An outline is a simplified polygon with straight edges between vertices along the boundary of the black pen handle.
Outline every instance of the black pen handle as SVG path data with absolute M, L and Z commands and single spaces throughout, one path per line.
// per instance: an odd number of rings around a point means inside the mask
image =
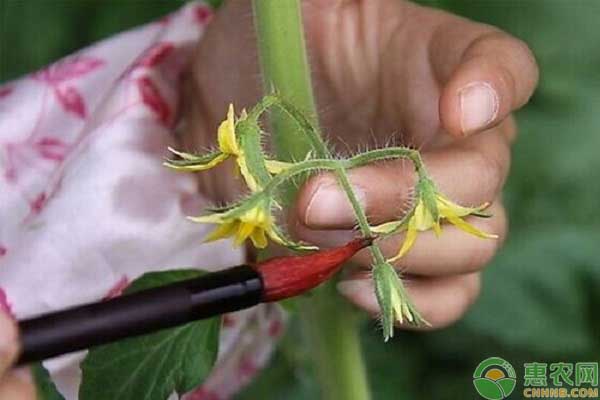
M 22 350 L 18 363 L 20 365 L 87 348 L 112 342 L 123 338 L 145 334 L 184 323 L 250 307 L 259 303 L 263 295 L 263 283 L 260 274 L 250 266 L 243 265 L 222 271 L 204 275 L 200 277 L 138 292 L 102 302 L 85 305 L 19 322 Z

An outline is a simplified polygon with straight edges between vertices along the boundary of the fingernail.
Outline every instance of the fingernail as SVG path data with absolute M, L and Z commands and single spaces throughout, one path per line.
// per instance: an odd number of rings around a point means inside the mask
M 336 183 L 323 183 L 317 188 L 309 201 L 306 211 L 304 224 L 308 226 L 323 227 L 352 224 L 355 220 L 353 209 L 345 193 L 339 187 Z M 355 194 L 360 204 L 365 208 L 366 204 L 364 191 L 359 187 L 353 186 Z
M 461 114 L 461 126 L 462 130 L 465 135 L 484 127 L 494 120 L 497 115 L 499 107 L 499 101 L 497 92 L 492 87 L 489 83 L 483 82 L 474 82 L 465 86 L 459 91 Z

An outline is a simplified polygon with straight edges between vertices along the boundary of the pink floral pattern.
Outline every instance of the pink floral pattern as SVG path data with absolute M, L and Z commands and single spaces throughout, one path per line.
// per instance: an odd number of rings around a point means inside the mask
M 163 97 L 155 83 L 147 75 L 136 80 L 142 101 L 155 115 L 159 122 L 168 127 L 171 117 L 171 112 L 168 104 Z
M 80 78 L 103 65 L 105 62 L 101 59 L 89 56 L 80 55 L 60 61 L 32 74 L 32 78 L 46 83 L 53 86 L 75 79 Z
M 12 93 L 13 92 L 13 88 L 11 87 L 3 87 L 5 88 L 0 88 L 0 99 L 6 97 Z
M 202 4 L 195 6 L 194 11 L 195 19 L 198 24 L 203 25 L 207 24 L 212 19 L 213 15 L 213 10 L 209 7 L 205 5 Z
M 86 115 L 86 108 L 85 103 L 81 95 L 78 90 L 70 86 L 58 86 L 54 88 L 54 92 L 57 100 L 62 106 L 66 112 L 70 112 L 74 114 L 80 118 L 85 119 Z
M 185 204 L 205 206 L 209 203 L 197 193 L 194 177 L 170 172 L 160 166 L 166 147 L 175 144 L 171 129 L 177 122 L 180 78 L 196 42 L 213 16 L 213 10 L 205 4 L 193 2 L 154 23 L 95 44 L 24 78 L 0 87 L 0 310 L 21 318 L 92 301 L 117 297 L 136 278 L 148 271 L 188 265 L 217 269 L 241 263 L 244 255 L 241 250 L 233 250 L 227 241 L 198 245 L 204 228 L 186 222 Z M 187 400 L 224 400 L 230 398 L 253 377 L 267 361 L 273 349 L 273 344 L 284 332 L 285 316 L 277 306 L 267 305 L 224 316 L 219 358 L 209 377 L 201 387 L 183 397 Z M 66 356 L 45 363 L 66 400 L 76 399 L 80 376 L 77 364 L 83 357 Z
M 78 89 L 73 86 L 68 85 L 68 81 L 75 81 L 96 70 L 106 63 L 102 60 L 92 56 L 79 55 L 58 62 L 33 74 L 32 78 L 46 84 L 52 88 L 56 99 L 66 112 L 69 112 L 82 119 L 86 118 L 86 108 L 84 100 Z
M 155 67 L 164 61 L 175 49 L 174 43 L 168 42 L 161 42 L 152 46 L 144 53 L 140 59 L 135 65 L 142 67 L 151 68 Z
M 38 153 L 41 158 L 57 162 L 61 162 L 65 159 L 68 149 L 68 145 L 58 138 L 54 137 L 40 137 L 33 142 L 33 147 Z

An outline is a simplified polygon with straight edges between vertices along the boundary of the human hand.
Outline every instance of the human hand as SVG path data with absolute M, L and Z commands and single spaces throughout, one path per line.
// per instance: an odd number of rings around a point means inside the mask
M 358 148 L 383 146 L 390 140 L 419 148 L 431 175 L 441 191 L 454 201 L 466 205 L 477 205 L 490 201 L 493 218 L 468 221 L 482 230 L 500 235 L 498 240 L 482 240 L 465 234 L 452 226 L 444 227 L 444 233 L 438 240 L 431 231 L 422 233 L 411 251 L 395 264 L 404 272 L 408 290 L 418 310 L 435 327 L 445 326 L 461 316 L 479 293 L 480 269 L 489 262 L 506 236 L 507 223 L 500 195 L 510 164 L 510 145 L 517 132 L 511 112 L 526 103 L 535 87 L 538 73 L 535 61 L 526 45 L 493 27 L 476 23 L 436 10 L 397 0 L 366 1 L 350 0 L 306 0 L 303 4 L 305 27 L 318 103 L 323 111 L 320 117 L 322 128 L 331 142 L 350 152 Z M 187 114 L 190 128 L 184 140 L 191 149 L 214 141 L 215 129 L 230 101 L 235 98 L 237 109 L 256 103 L 261 93 L 256 50 L 249 2 L 230 1 L 219 11 L 198 48 L 192 75 L 188 82 Z M 322 246 L 336 245 L 354 236 L 354 217 L 348 202 L 331 175 L 323 174 L 311 179 L 300 191 L 291 226 L 301 238 Z M 410 167 L 399 160 L 351 170 L 350 178 L 362 200 L 372 225 L 397 219 L 408 206 L 414 177 Z M 370 256 L 364 251 L 354 259 L 363 269 L 339 284 L 340 291 L 354 303 L 372 313 L 378 313 L 378 308 L 371 281 L 367 279 Z M 232 198 L 239 189 L 234 182 L 221 175 L 201 174 L 201 189 L 208 195 L 220 200 Z M 397 251 L 402 234 L 380 243 L 383 251 L 390 257 Z
M 34 400 L 36 397 L 35 390 L 28 371 L 24 370 L 11 370 L 11 367 L 18 354 L 18 337 L 16 325 L 12 319 L 0 311 L 0 399 L 7 400 Z

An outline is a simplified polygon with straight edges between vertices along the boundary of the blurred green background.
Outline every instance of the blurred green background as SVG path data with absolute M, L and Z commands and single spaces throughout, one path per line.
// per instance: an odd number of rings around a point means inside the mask
M 497 356 L 505 358 L 516 368 L 519 385 L 510 398 L 520 398 L 524 362 L 597 361 L 600 357 L 600 124 L 600 0 L 431 0 L 424 3 L 449 10 L 473 19 L 498 26 L 527 42 L 533 49 L 541 68 L 540 85 L 530 104 L 518 114 L 520 137 L 514 148 L 514 161 L 505 197 L 511 220 L 511 234 L 505 248 L 484 274 L 484 286 L 480 300 L 460 323 L 448 329 L 432 333 L 401 333 L 390 343 L 384 345 L 375 322 L 365 320 L 363 334 L 374 399 L 476 399 L 471 379 L 475 367 L 484 357 Z M 184 1 L 66 0 L 0 0 L 0 82 L 16 77 L 112 33 L 149 21 L 180 6 Z M 246 399 L 318 399 L 314 378 L 297 341 L 297 330 L 292 328 L 270 366 L 239 398 Z

